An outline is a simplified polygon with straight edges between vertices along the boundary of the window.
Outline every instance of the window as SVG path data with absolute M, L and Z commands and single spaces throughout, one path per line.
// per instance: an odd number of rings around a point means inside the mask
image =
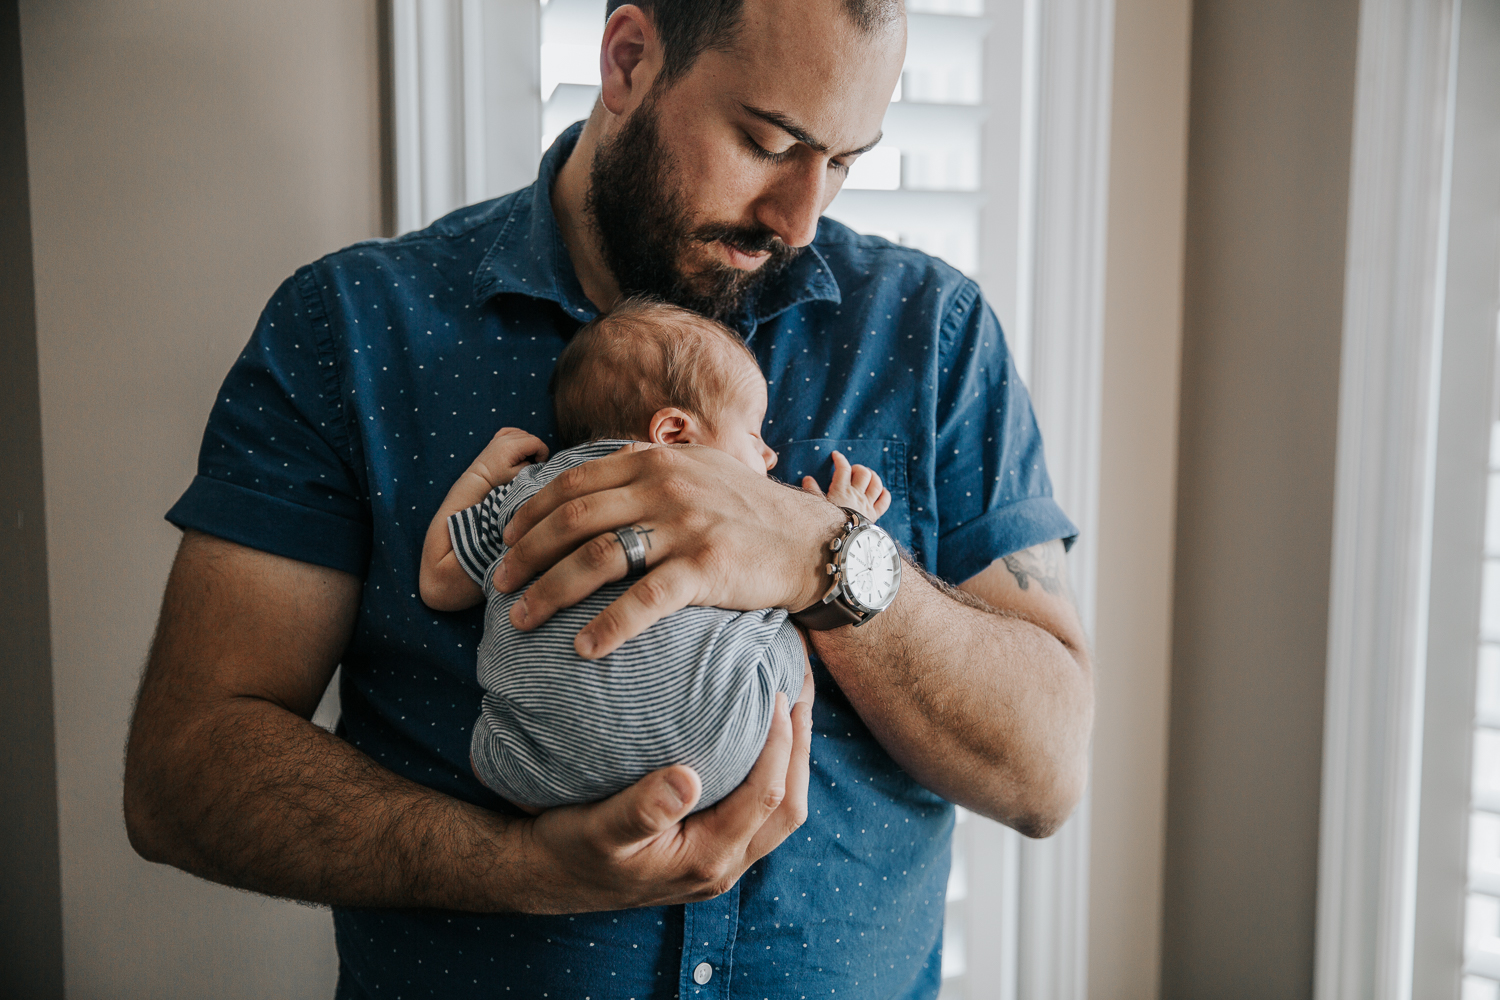
M 1483 589 L 1473 745 L 1472 798 L 1469 826 L 1468 895 L 1466 904 L 1464 962 L 1467 975 L 1463 987 L 1463 1000 L 1493 1000 L 1500 995 L 1500 421 L 1492 426 L 1487 512 L 1485 522 Z
M 1500 292 L 1500 185 L 1500 110 L 1492 99 L 1500 80 L 1500 10 L 1496 5 L 1365 0 L 1361 6 L 1346 275 L 1320 846 L 1316 994 L 1321 1000 L 1370 997 L 1495 997 L 1500 965 L 1500 705 L 1500 488 L 1494 365 Z

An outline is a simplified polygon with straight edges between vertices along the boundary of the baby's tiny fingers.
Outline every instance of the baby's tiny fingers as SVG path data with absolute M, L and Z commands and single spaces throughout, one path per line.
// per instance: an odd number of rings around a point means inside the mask
M 874 499 L 873 503 L 877 518 L 885 513 L 890 507 L 892 500 L 892 495 L 888 489 L 881 489 L 879 495 Z
M 884 488 L 882 478 L 873 470 L 868 470 L 870 477 L 869 482 L 865 485 L 864 490 L 868 496 L 873 497 L 877 496 Z
M 825 495 L 814 478 L 810 476 L 804 476 L 801 485 L 802 489 L 808 492 L 813 493 L 819 496 Z
M 856 464 L 851 467 L 851 484 L 856 491 L 862 492 L 866 492 L 870 477 L 874 476 L 873 470 L 863 465 Z
M 839 485 L 849 483 L 852 469 L 849 462 L 839 451 L 833 451 L 832 456 L 834 471 L 831 482 L 830 490 Z

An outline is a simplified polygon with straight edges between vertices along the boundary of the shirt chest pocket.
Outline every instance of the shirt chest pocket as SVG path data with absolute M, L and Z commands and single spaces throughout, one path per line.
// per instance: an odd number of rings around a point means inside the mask
M 906 448 L 904 442 L 888 439 L 837 439 L 821 438 L 795 441 L 776 446 L 778 461 L 771 475 L 794 486 L 800 486 L 803 476 L 812 476 L 820 488 L 827 489 L 833 474 L 832 451 L 838 451 L 852 464 L 868 466 L 879 475 L 892 496 L 890 509 L 876 522 L 909 552 L 913 547 L 907 475 Z

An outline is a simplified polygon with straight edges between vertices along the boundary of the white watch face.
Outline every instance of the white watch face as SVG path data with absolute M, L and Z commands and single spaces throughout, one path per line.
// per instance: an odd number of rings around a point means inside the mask
M 873 611 L 883 610 L 894 598 L 900 582 L 901 560 L 897 547 L 891 538 L 881 529 L 867 528 L 853 533 L 846 547 L 843 563 L 844 584 L 847 595 L 864 608 Z

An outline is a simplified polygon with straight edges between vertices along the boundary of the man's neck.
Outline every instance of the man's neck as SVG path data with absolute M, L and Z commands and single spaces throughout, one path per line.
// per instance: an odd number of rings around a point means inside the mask
M 604 260 L 597 234 L 588 217 L 586 206 L 590 169 L 602 131 L 601 110 L 596 108 L 555 180 L 551 192 L 552 209 L 579 282 L 586 296 L 602 312 L 608 310 L 620 296 L 619 286 Z

